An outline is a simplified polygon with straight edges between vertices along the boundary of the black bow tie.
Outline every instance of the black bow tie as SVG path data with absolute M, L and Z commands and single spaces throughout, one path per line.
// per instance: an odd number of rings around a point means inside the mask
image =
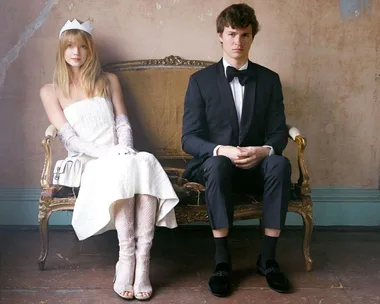
M 231 66 L 228 66 L 226 71 L 227 77 L 228 82 L 230 82 L 236 77 L 238 77 L 240 83 L 243 87 L 247 82 L 248 80 L 252 75 L 248 69 L 242 70 L 238 70 L 235 68 Z

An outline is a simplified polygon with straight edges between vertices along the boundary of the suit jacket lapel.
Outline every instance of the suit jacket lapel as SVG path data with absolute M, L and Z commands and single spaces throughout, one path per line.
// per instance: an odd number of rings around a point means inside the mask
M 250 127 L 253 119 L 254 113 L 254 109 L 256 93 L 256 79 L 255 68 L 252 62 L 249 61 L 248 68 L 253 75 L 254 76 L 250 77 L 244 88 L 244 94 L 242 111 L 241 122 L 240 120 L 239 144 L 242 143 Z
M 232 124 L 232 128 L 236 133 L 234 134 L 239 134 L 239 128 L 237 114 L 235 105 L 233 97 L 229 83 L 225 75 L 224 67 L 223 63 L 223 59 L 221 60 L 220 60 L 217 66 L 217 82 L 220 92 L 221 98 L 221 102 L 226 105 L 228 106 L 229 110 L 227 114 Z M 219 116 L 217 119 L 221 119 Z

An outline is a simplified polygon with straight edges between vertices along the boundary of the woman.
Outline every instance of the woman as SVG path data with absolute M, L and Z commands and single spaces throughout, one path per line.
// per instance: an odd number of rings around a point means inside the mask
M 145 300 L 151 298 L 152 290 L 149 278 L 150 250 L 154 234 L 155 225 L 173 228 L 177 226 L 173 207 L 178 203 L 178 199 L 165 172 L 153 155 L 145 152 L 138 153 L 133 148 L 132 132 L 123 101 L 121 88 L 117 75 L 102 72 L 91 34 L 92 30 L 88 22 L 68 21 L 60 31 L 53 83 L 42 87 L 40 93 L 41 99 L 50 122 L 57 128 L 59 137 L 67 150 L 70 157 L 78 158 L 84 165 L 79 194 L 76 201 L 72 223 L 79 240 L 116 228 L 120 247 L 113 288 L 116 293 L 123 298 Z

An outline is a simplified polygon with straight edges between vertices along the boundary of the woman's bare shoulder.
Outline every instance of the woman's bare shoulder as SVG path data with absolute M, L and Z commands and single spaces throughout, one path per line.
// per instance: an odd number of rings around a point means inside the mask
M 57 92 L 56 86 L 52 84 L 47 84 L 43 86 L 42 86 L 40 90 L 40 97 L 42 102 L 45 107 L 52 107 L 56 108 L 58 105 L 60 108 L 60 98 Z
M 46 84 L 42 86 L 40 90 L 40 95 L 42 99 L 46 98 L 47 96 L 50 100 L 53 97 L 57 98 L 57 96 L 54 85 L 52 84 Z
M 104 72 L 105 77 L 106 77 L 111 84 L 117 82 L 119 82 L 118 76 L 116 74 L 109 72 Z

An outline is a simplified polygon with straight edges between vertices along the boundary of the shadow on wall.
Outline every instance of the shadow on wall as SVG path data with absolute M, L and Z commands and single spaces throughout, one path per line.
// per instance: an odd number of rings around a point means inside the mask
M 99 54 L 101 65 L 103 66 L 112 62 L 116 62 L 127 61 L 129 60 L 127 49 L 130 47 L 126 46 L 120 45 L 120 41 L 111 35 L 109 36 L 97 36 L 95 42 Z

